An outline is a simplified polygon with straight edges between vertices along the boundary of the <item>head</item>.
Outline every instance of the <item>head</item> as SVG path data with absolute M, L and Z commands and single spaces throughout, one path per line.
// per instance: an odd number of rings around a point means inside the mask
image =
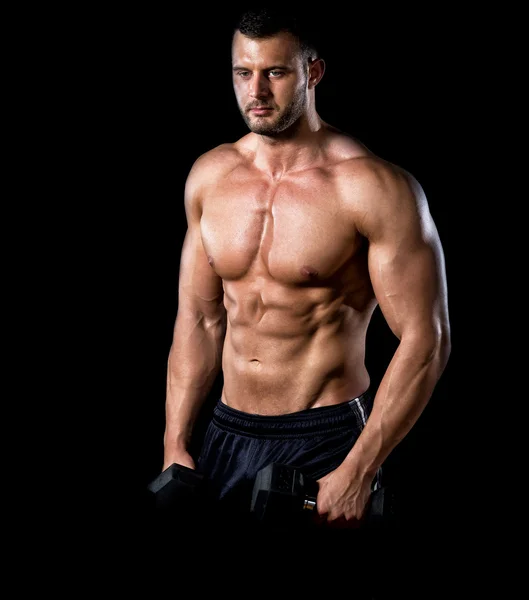
M 302 20 L 279 10 L 259 9 L 245 12 L 236 25 L 232 40 L 232 62 L 234 90 L 240 111 L 250 130 L 260 135 L 277 136 L 299 124 L 304 116 L 310 117 L 311 112 L 315 113 L 315 88 L 324 74 L 324 61 L 319 57 L 317 48 Z

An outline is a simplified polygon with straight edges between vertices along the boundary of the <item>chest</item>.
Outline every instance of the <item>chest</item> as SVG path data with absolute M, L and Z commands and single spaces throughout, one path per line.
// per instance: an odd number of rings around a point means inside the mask
M 202 241 L 210 262 L 218 275 L 227 280 L 241 278 L 253 270 L 264 270 L 275 279 L 290 283 L 302 282 L 311 279 L 325 279 L 332 276 L 353 254 L 358 241 L 351 219 L 346 215 L 335 184 L 322 178 L 307 178 L 272 184 L 260 180 L 241 181 L 233 180 L 214 187 L 204 199 L 201 226 Z

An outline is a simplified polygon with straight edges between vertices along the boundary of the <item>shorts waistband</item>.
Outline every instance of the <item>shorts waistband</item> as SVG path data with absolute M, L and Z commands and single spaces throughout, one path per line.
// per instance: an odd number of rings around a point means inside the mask
M 335 431 L 353 426 L 363 426 L 366 422 L 372 407 L 373 398 L 369 390 L 351 400 L 334 405 L 306 409 L 298 412 L 281 415 L 260 415 L 243 412 L 228 406 L 219 399 L 213 411 L 212 419 L 214 424 L 219 428 L 241 434 L 252 435 L 289 434 L 298 435 L 320 433 L 329 430 Z

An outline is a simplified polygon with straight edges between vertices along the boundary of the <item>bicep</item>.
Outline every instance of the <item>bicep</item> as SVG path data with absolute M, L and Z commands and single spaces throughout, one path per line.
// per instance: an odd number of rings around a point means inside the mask
M 407 196 L 395 204 L 384 217 L 369 246 L 368 257 L 369 270 L 374 291 L 381 310 L 388 324 L 396 336 L 400 339 L 406 334 L 437 338 L 448 320 L 446 280 L 444 258 L 441 242 L 434 222 L 425 199 L 420 190 L 411 187 L 402 192 Z
M 190 223 L 183 242 L 180 264 L 180 270 L 178 292 L 178 310 L 179 314 L 191 315 L 196 318 L 204 317 L 208 319 L 216 320 L 224 314 L 222 279 L 215 272 L 209 263 L 203 246 L 198 223 Z
M 372 244 L 369 253 L 369 268 L 374 292 L 381 310 L 388 324 L 397 337 L 401 338 L 405 330 L 421 333 L 426 329 L 436 329 L 444 319 L 446 295 L 442 255 L 438 241 L 431 239 L 410 244 L 405 247 L 394 245 L 389 241 Z
M 201 322 L 205 317 L 206 321 L 217 322 L 224 316 L 223 293 L 222 279 L 217 275 L 209 263 L 202 241 L 200 225 L 202 214 L 202 184 L 208 165 L 204 163 L 205 159 L 201 157 L 194 164 L 186 181 L 184 199 L 187 228 L 181 251 L 178 291 L 178 309 L 177 320 L 190 319 L 192 323 Z

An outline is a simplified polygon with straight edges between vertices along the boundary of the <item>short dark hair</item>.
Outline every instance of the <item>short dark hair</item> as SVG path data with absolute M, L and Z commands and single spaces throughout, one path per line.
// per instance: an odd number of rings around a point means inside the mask
M 262 39 L 270 37 L 282 32 L 289 33 L 298 40 L 304 59 L 319 58 L 319 46 L 315 32 L 302 15 L 286 10 L 261 7 L 248 9 L 239 14 L 236 19 L 233 34 L 237 31 L 250 38 Z

